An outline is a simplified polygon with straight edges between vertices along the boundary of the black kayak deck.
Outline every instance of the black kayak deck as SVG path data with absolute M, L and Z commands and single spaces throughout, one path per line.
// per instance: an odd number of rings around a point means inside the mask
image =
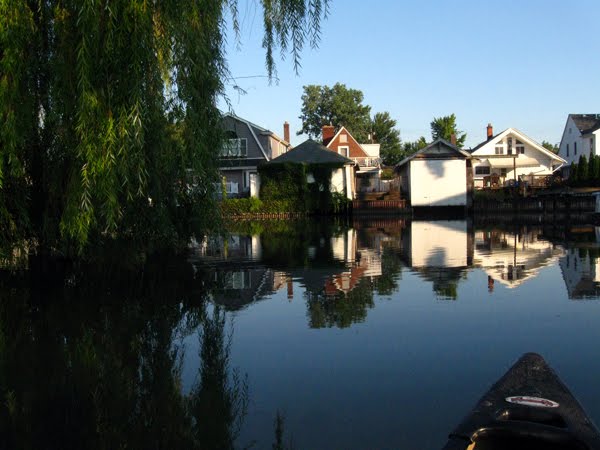
M 533 353 L 527 353 L 521 357 L 507 373 L 485 394 L 470 413 L 449 436 L 449 440 L 443 450 L 484 449 L 506 449 L 529 448 L 588 450 L 600 450 L 600 434 L 577 401 L 540 355 Z

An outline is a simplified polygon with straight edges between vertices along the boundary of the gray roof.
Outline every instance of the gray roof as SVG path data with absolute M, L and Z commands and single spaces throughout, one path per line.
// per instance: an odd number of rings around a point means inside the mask
M 600 128 L 600 114 L 570 114 L 570 116 L 573 120 L 579 130 L 582 134 L 586 134 L 595 131 Z
M 455 145 L 441 138 L 439 138 L 422 149 L 400 161 L 395 167 L 399 167 L 416 158 L 425 159 L 429 158 L 434 159 L 438 159 L 441 157 L 447 157 L 454 154 L 457 157 L 461 157 L 469 160 L 472 157 L 468 151 L 460 149 Z
M 325 146 L 311 139 L 308 139 L 296 147 L 265 164 L 287 163 L 308 164 L 336 164 L 343 165 L 354 164 L 354 161 L 326 148 Z

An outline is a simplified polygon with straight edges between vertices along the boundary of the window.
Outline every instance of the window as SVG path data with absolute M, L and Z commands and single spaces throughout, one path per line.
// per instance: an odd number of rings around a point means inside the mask
M 574 145 L 574 155 L 577 155 L 577 142 L 575 142 Z
M 513 151 L 512 152 L 513 142 L 512 136 L 507 139 L 507 153 L 508 155 L 512 155 Z
M 247 156 L 247 138 L 237 138 L 235 139 L 230 139 L 225 142 L 221 151 L 221 157 L 243 157 Z
M 340 136 L 340 143 L 347 143 L 347 135 L 344 133 L 343 132 Z
M 349 147 L 347 146 L 339 146 L 338 149 L 338 153 L 343 156 L 348 157 L 349 157 Z
M 501 170 L 500 174 L 502 177 L 506 177 L 507 173 L 507 169 L 505 168 L 501 168 Z
M 490 167 L 488 166 L 476 166 L 475 169 L 475 174 L 478 175 L 489 175 L 490 173 Z
M 525 148 L 524 143 L 518 140 L 516 140 L 516 153 L 519 154 L 524 154 L 525 152 Z
M 504 147 L 501 145 L 497 145 L 495 148 L 495 154 L 500 155 L 504 154 Z

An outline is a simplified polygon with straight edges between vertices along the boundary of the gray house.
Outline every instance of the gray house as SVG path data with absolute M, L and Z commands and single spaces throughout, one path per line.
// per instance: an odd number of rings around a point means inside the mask
M 289 124 L 284 122 L 284 138 L 280 137 L 273 132 L 228 112 L 223 117 L 223 126 L 226 136 L 226 142 L 220 152 L 219 168 L 225 180 L 225 186 L 228 196 L 258 196 L 258 188 L 257 167 L 260 163 L 269 161 L 287 152 L 291 147 L 289 140 Z

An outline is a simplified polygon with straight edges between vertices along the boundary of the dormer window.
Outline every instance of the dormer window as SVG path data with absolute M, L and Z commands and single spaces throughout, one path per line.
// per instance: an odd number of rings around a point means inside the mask
M 243 157 L 247 156 L 247 138 L 236 138 L 234 139 L 229 139 L 224 142 L 221 151 L 221 157 Z
M 516 153 L 519 154 L 524 154 L 525 152 L 525 147 L 523 143 L 521 141 L 517 140 L 516 141 Z

